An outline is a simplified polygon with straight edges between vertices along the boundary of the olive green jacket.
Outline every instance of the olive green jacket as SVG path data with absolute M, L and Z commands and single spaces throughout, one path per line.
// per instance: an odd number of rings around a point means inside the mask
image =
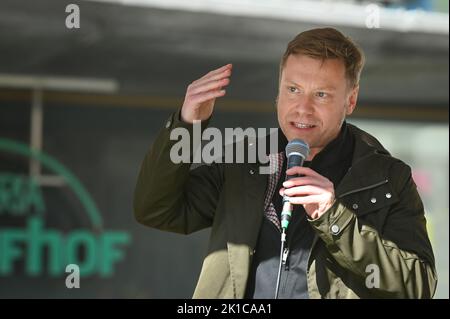
M 428 238 L 423 205 L 411 176 L 411 170 L 405 163 L 390 156 L 376 139 L 360 129 L 348 124 L 351 132 L 356 139 L 352 166 L 339 185 L 335 185 L 336 203 L 318 219 L 308 221 L 317 232 L 309 257 L 307 275 L 309 298 L 432 298 L 437 282 L 432 249 Z M 251 261 L 263 216 L 263 205 L 268 175 L 259 174 L 259 163 L 203 165 L 191 170 L 189 164 L 173 164 L 169 156 L 171 148 L 177 142 L 169 139 L 172 128 L 183 127 L 192 132 L 192 126 L 179 120 L 179 110 L 171 116 L 143 161 L 135 190 L 134 207 L 136 219 L 142 224 L 162 230 L 187 234 L 212 226 L 208 249 L 193 298 L 244 298 Z

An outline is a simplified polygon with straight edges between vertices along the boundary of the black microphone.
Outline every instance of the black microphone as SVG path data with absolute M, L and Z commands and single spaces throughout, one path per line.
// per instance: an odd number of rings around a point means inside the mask
M 285 149 L 287 160 L 287 170 L 293 167 L 298 166 L 303 166 L 304 161 L 308 157 L 309 153 L 309 145 L 305 141 L 298 139 L 294 139 L 288 143 Z M 281 214 L 281 226 L 283 230 L 286 230 L 289 224 L 291 217 L 293 209 L 293 205 L 289 202 L 289 198 L 285 195 L 283 198 L 283 208 Z M 299 177 L 297 173 L 294 175 L 286 175 L 286 181 L 290 179 L 295 177 Z

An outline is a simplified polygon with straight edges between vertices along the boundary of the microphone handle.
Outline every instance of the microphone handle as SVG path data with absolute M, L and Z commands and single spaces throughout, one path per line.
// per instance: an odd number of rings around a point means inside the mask
M 293 206 L 286 197 L 285 195 L 283 198 L 283 205 L 281 215 L 281 225 L 282 229 L 287 229 L 288 226 L 292 215 L 293 210 Z M 302 156 L 298 155 L 288 156 L 287 169 L 289 169 L 296 166 L 303 166 L 304 159 Z M 296 174 L 292 175 L 287 175 L 286 173 L 286 177 L 285 180 L 287 181 L 293 178 L 300 177 L 303 175 Z

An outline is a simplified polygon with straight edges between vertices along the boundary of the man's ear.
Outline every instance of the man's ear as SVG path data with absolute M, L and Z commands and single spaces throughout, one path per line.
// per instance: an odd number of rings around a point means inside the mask
M 347 104 L 346 111 L 346 115 L 348 115 L 352 114 L 356 106 L 357 102 L 358 95 L 359 91 L 359 85 L 356 85 L 350 92 L 347 98 Z

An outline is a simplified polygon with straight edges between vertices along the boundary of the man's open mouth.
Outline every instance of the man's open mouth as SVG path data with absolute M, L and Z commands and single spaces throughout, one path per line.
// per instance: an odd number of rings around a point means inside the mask
M 302 129 L 313 128 L 317 125 L 307 123 L 297 122 L 291 122 L 291 124 L 297 128 Z

